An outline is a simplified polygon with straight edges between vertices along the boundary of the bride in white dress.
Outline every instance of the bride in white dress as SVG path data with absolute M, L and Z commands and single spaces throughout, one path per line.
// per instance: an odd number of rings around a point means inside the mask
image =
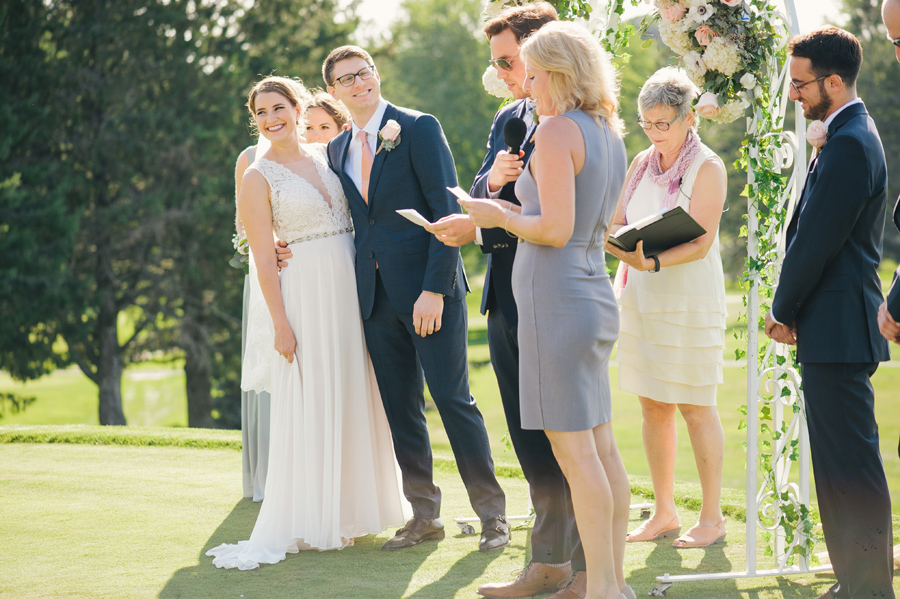
M 403 495 L 388 426 L 365 344 L 356 291 L 352 226 L 346 199 L 336 176 L 329 170 L 323 144 L 300 144 L 300 126 L 307 92 L 295 81 L 271 76 L 258 83 L 250 93 L 248 106 L 261 134 L 272 144 L 245 173 L 238 206 L 253 256 L 251 308 L 242 387 L 272 392 L 269 465 L 263 503 L 250 539 L 234 545 L 221 545 L 208 551 L 217 567 L 247 569 L 284 560 L 286 554 L 305 549 L 331 550 L 346 547 L 354 537 L 378 533 L 407 521 L 412 512 Z M 277 273 L 272 234 L 288 242 L 293 255 L 288 267 Z

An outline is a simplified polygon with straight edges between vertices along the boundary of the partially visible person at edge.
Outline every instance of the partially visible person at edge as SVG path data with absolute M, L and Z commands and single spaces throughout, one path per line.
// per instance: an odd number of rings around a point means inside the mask
M 517 598 L 558 591 L 552 599 L 577 597 L 576 591 L 583 586 L 585 565 L 574 516 L 569 488 L 544 431 L 522 429 L 519 402 L 519 352 L 517 336 L 518 315 L 511 285 L 512 270 L 518 244 L 503 228 L 477 230 L 468 214 L 455 214 L 442 218 L 427 229 L 448 246 L 458 246 L 475 241 L 489 257 L 480 312 L 488 315 L 488 340 L 492 364 L 498 383 L 510 438 L 529 487 L 534 514 L 531 536 L 531 560 L 513 581 L 481 585 L 477 592 L 486 597 Z M 519 54 L 521 45 L 528 36 L 548 22 L 557 20 L 556 9 L 545 1 L 506 9 L 483 28 L 491 47 L 491 63 L 515 100 L 500 110 L 495 116 L 488 140 L 487 153 L 469 194 L 477 198 L 498 198 L 519 206 L 514 186 L 534 149 L 533 140 L 537 123 L 533 115 L 534 102 L 522 88 L 525 77 L 524 62 Z M 504 141 L 504 127 L 513 118 L 523 119 L 526 125 L 524 141 L 518 154 L 510 154 Z
M 341 132 L 347 125 L 350 119 L 350 115 L 345 106 L 325 92 L 320 91 L 314 94 L 312 103 L 305 114 L 306 126 L 305 137 L 309 143 L 327 143 Z
M 522 91 L 529 92 L 541 118 L 535 134 L 535 148 L 514 188 L 522 206 L 500 199 L 459 200 L 479 228 L 503 228 L 521 240 L 513 267 L 512 284 L 518 314 L 519 386 L 522 429 L 544 430 L 569 485 L 586 563 L 586 572 L 580 576 L 583 594 L 573 589 L 557 596 L 615 599 L 635 596 L 625 581 L 623 564 L 630 495 L 628 478 L 612 432 L 609 360 L 618 332 L 618 310 L 605 265 L 603 241 L 623 184 L 627 165 L 618 108 L 618 86 L 609 55 L 584 27 L 570 22 L 550 22 L 528 37 L 519 50 L 527 71 Z
M 881 361 L 889 360 L 889 346 L 878 330 L 877 313 L 883 298 L 877 268 L 880 262 L 887 200 L 887 172 L 883 148 L 874 123 L 856 92 L 856 82 L 863 59 L 861 43 L 849 32 L 828 26 L 789 41 L 790 100 L 800 103 L 805 119 L 822 121 L 828 132 L 824 146 L 811 159 L 803 191 L 789 223 L 786 237 L 787 247 L 771 310 L 765 317 L 765 333 L 778 342 L 796 346 L 803 381 L 804 401 L 816 489 L 826 545 L 837 581 L 820 599 L 893 598 L 891 501 L 880 452 L 871 378 Z
M 878 323 L 882 335 L 888 340 L 900 345 L 900 265 L 895 272 L 887 298 L 879 309 Z M 900 62 L 900 0 L 884 0 L 882 7 L 882 17 L 889 39 L 895 47 L 895 52 L 898 62 Z M 898 198 L 893 209 L 893 223 L 900 231 L 900 198 Z M 900 568 L 900 544 L 894 546 L 893 553 L 894 569 Z M 900 444 L 898 444 L 898 455 L 900 455 Z
M 675 412 L 685 417 L 702 488 L 702 505 L 698 522 L 672 543 L 675 548 L 705 547 L 723 540 L 727 530 L 720 503 L 725 438 L 716 406 L 716 392 L 723 379 L 723 358 L 726 311 L 724 277 L 719 247 L 718 230 L 726 193 L 726 171 L 722 160 L 699 140 L 696 116 L 691 106 L 699 92 L 683 70 L 667 67 L 656 72 L 642 87 L 638 101 L 638 122 L 653 145 L 635 157 L 626 178 L 626 185 L 617 207 L 610 232 L 662 210 L 683 207 L 706 231 L 705 235 L 652 256 L 644 256 L 642 241 L 630 254 L 607 242 L 606 249 L 620 261 L 616 282 L 622 314 L 618 348 L 619 388 L 637 395 L 642 409 L 642 436 L 655 496 L 655 513 L 626 537 L 630 543 L 678 536 L 681 526 L 674 499 L 674 470 L 677 448 Z

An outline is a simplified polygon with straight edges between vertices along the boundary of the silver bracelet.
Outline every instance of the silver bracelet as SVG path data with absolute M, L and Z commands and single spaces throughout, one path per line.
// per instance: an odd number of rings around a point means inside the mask
M 514 214 L 516 214 L 515 211 L 514 211 L 510 209 L 509 212 L 510 212 L 505 222 L 503 227 L 504 229 L 510 237 L 514 238 L 518 237 L 509 232 L 508 228 L 507 228 L 509 221 Z

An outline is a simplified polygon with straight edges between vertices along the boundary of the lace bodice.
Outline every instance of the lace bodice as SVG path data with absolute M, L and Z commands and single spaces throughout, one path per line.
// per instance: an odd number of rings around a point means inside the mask
M 331 200 L 330 206 L 314 185 L 279 163 L 260 157 L 250 168 L 255 169 L 263 175 L 269 184 L 274 229 L 278 238 L 288 243 L 304 241 L 346 233 L 353 230 L 348 204 L 338 177 L 328 168 L 325 145 L 321 144 L 309 144 L 302 147 L 313 161 Z

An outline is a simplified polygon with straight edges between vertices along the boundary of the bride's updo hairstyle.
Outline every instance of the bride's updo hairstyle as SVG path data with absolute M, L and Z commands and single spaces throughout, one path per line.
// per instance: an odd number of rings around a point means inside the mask
M 251 127 L 255 130 L 256 99 L 259 94 L 269 92 L 277 93 L 286 98 L 293 107 L 300 109 L 301 115 L 305 113 L 312 101 L 312 97 L 303 84 L 301 80 L 275 76 L 269 76 L 256 83 L 248 94 L 247 106 L 251 115 Z M 298 121 L 299 126 L 302 121 Z
M 602 48 L 597 38 L 591 34 L 581 25 L 565 21 L 555 21 L 544 25 L 523 43 L 520 53 L 527 66 L 549 71 L 548 92 L 559 114 L 574 110 L 581 110 L 599 120 L 604 120 L 620 137 L 624 131 L 624 124 L 619 115 L 618 82 L 609 54 Z

